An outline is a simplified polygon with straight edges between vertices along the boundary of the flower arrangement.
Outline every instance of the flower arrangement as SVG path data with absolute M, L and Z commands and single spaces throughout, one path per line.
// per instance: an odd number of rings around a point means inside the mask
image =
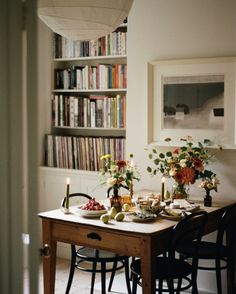
M 219 183 L 220 185 L 220 182 L 218 178 L 217 178 L 215 174 L 212 174 L 210 177 L 206 178 L 205 177 L 199 185 L 199 187 L 205 189 L 205 191 L 209 193 L 211 190 L 215 190 L 217 193 L 217 187 Z
M 147 171 L 153 175 L 157 175 L 157 172 L 161 172 L 164 177 L 173 178 L 178 186 L 183 187 L 187 185 L 194 184 L 197 179 L 203 179 L 203 181 L 213 184 L 215 188 L 219 182 L 213 172 L 204 168 L 209 162 L 213 158 L 214 154 L 210 154 L 208 148 L 207 148 L 211 142 L 207 138 L 202 142 L 198 142 L 196 147 L 194 145 L 191 137 L 190 137 L 180 139 L 185 143 L 184 146 L 176 148 L 172 151 L 158 153 L 158 149 L 153 147 L 150 153 L 149 151 L 149 159 L 154 163 L 154 167 L 148 166 Z M 168 142 L 172 139 L 168 138 L 164 140 Z M 219 149 L 223 149 L 220 146 Z
M 103 162 L 103 167 L 100 171 L 100 176 L 102 184 L 107 184 L 108 187 L 113 187 L 113 189 L 118 189 L 123 186 L 127 186 L 130 189 L 133 185 L 133 181 L 135 180 L 139 181 L 140 180 L 139 173 L 132 159 L 133 158 L 133 154 L 129 154 L 129 158 L 127 161 L 121 160 L 112 160 L 112 158 L 111 154 L 107 154 L 100 157 L 100 158 Z

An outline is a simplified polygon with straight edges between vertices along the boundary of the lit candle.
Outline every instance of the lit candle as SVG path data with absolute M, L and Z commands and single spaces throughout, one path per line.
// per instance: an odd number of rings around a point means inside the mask
M 131 177 L 130 188 L 130 196 L 132 200 L 133 197 L 133 180 Z M 134 161 L 131 161 L 130 164 L 131 169 L 135 168 L 134 167 Z
M 69 193 L 70 185 L 70 178 L 67 178 L 66 180 L 67 186 L 66 193 L 66 197 L 65 208 L 68 209 L 69 209 L 69 195 L 70 191 Z
M 162 179 L 162 183 L 161 192 L 161 201 L 164 201 L 164 194 L 165 186 L 164 188 L 165 182 L 165 178 L 163 175 Z

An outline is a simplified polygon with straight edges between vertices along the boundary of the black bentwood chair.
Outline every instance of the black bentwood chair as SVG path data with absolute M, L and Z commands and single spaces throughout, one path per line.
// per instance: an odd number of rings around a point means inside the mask
M 191 214 L 182 219 L 175 225 L 170 234 L 170 237 L 167 243 L 168 247 L 165 256 L 156 256 L 156 274 L 157 286 L 156 290 L 159 293 L 167 292 L 171 294 L 174 293 L 180 293 L 180 291 L 184 291 L 192 286 L 192 293 L 197 294 L 198 292 L 196 278 L 197 280 L 197 263 L 198 265 L 197 253 L 198 247 L 195 246 L 196 255 L 193 259 L 191 264 L 178 258 L 178 248 L 181 248 L 185 242 L 189 242 L 189 240 L 196 240 L 196 245 L 200 242 L 204 229 L 207 218 L 207 213 L 204 211 L 199 211 Z M 132 293 L 136 294 L 138 285 L 142 286 L 141 267 L 140 258 L 131 263 L 131 270 L 133 274 L 133 284 Z M 182 280 L 188 282 L 182 285 Z M 166 282 L 166 286 L 164 288 L 164 281 Z
M 101 273 L 101 285 L 102 289 L 101 293 L 104 294 L 106 293 L 106 273 L 111 272 L 111 275 L 108 288 L 108 291 L 111 291 L 112 286 L 115 274 L 119 270 L 123 268 L 125 269 L 125 277 L 127 286 L 127 290 L 129 294 L 131 294 L 131 291 L 129 279 L 129 257 L 125 256 L 122 256 L 112 252 L 85 247 L 80 247 L 78 250 L 75 245 L 71 244 L 71 260 L 70 271 L 66 291 L 65 293 L 68 294 L 70 291 L 75 269 L 76 268 L 83 271 L 92 273 L 90 294 L 93 294 L 95 281 L 96 273 Z M 93 198 L 87 194 L 81 193 L 74 193 L 69 195 L 69 198 L 76 197 L 81 200 L 84 198 L 88 200 Z M 66 197 L 64 197 L 61 203 L 61 207 L 65 207 Z M 107 264 L 112 264 L 112 267 L 107 267 Z M 93 235 L 92 238 L 96 238 L 96 234 Z M 97 264 L 101 264 L 98 269 Z M 88 266 L 90 263 L 90 267 Z
M 222 287 L 221 270 L 228 268 L 230 269 L 230 281 L 231 285 L 232 293 L 236 293 L 235 278 L 235 260 L 236 222 L 236 203 L 227 209 L 222 215 L 218 228 L 215 242 L 203 241 L 200 242 L 198 251 L 197 256 L 199 259 L 199 263 L 202 260 L 211 260 L 215 262 L 215 266 L 206 266 L 198 265 L 198 269 L 203 270 L 208 270 L 215 271 L 216 275 L 217 293 L 222 294 Z M 180 252 L 183 259 L 187 258 L 191 258 L 195 257 L 195 242 L 190 242 L 192 243 L 186 245 L 181 248 Z M 227 245 L 223 244 L 226 237 L 226 232 L 228 232 L 227 239 Z

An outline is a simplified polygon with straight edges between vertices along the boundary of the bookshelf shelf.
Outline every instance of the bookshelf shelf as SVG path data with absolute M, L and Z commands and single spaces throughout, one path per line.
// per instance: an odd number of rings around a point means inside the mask
M 56 62 L 67 62 L 84 61 L 97 61 L 104 60 L 108 61 L 116 59 L 117 60 L 124 60 L 128 57 L 125 55 L 110 55 L 106 56 L 94 56 L 78 57 L 74 57 L 68 58 L 70 57 L 64 58 L 54 58 L 53 61 Z
M 118 88 L 116 89 L 78 89 L 55 89 L 51 92 L 58 93 L 112 93 L 125 92 L 128 90 L 125 88 Z
M 67 126 L 63 127 L 57 127 L 53 126 L 53 128 L 58 129 L 63 129 L 72 130 L 70 129 L 81 130 L 92 131 L 97 130 L 106 131 L 104 132 L 109 131 L 124 131 L 127 129 L 123 128 L 113 128 L 97 127 L 65 127 Z

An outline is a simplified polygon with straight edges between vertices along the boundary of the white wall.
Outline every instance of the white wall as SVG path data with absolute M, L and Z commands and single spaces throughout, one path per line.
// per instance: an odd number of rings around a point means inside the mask
M 148 164 L 147 153 L 144 149 L 147 145 L 147 62 L 159 59 L 175 59 L 205 57 L 232 56 L 236 54 L 236 0 L 149 0 L 145 1 L 141 0 L 135 0 L 129 17 L 128 34 L 128 87 L 127 110 L 128 115 L 127 120 L 127 153 L 134 153 L 134 157 L 138 164 L 141 174 L 141 181 L 135 188 L 148 188 L 159 190 L 161 181 L 160 176 L 152 177 L 145 171 Z M 217 198 L 236 199 L 236 195 L 235 191 L 236 185 L 235 177 L 236 161 L 236 150 L 224 150 L 217 155 L 217 160 L 211 167 L 216 172 L 219 177 L 221 182 L 218 193 L 212 192 L 214 202 Z M 215 277 L 214 273 L 204 272 L 200 272 L 199 277 L 199 287 L 215 294 Z M 202 198 L 204 193 L 197 187 L 191 187 L 192 196 Z
M 147 62 L 159 59 L 175 59 L 188 58 L 207 57 L 230 56 L 236 55 L 236 0 L 230 0 L 149 0 L 145 1 L 141 0 L 135 0 L 129 17 L 128 36 L 128 88 L 127 111 L 128 115 L 127 120 L 127 152 L 133 152 L 142 174 L 142 180 L 137 187 L 145 188 L 160 189 L 160 178 L 153 178 L 145 171 L 148 164 L 147 153 L 144 149 L 147 145 Z M 221 197 L 236 199 L 235 188 L 234 172 L 236 165 L 236 151 L 229 150 L 225 150 L 217 154 L 217 160 L 211 168 L 216 171 L 221 181 L 219 188 L 219 192 L 214 194 L 214 198 Z M 202 191 L 191 188 L 192 193 L 197 193 L 202 196 Z

